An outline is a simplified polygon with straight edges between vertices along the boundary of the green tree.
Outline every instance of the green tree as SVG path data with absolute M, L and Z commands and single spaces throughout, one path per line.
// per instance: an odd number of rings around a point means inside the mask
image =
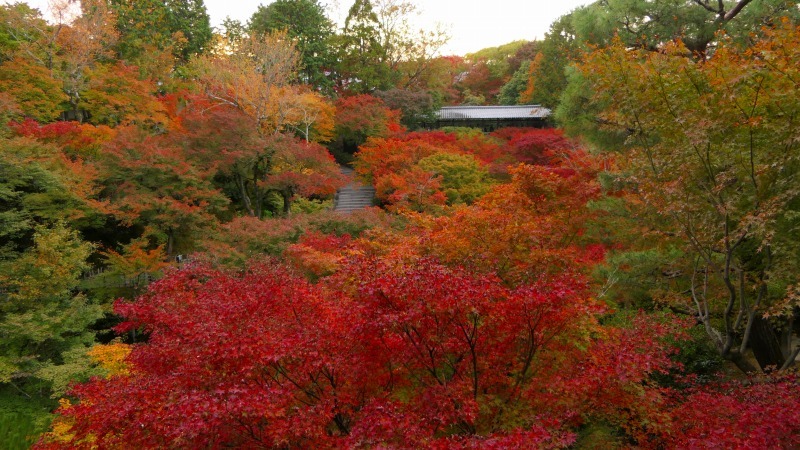
M 474 63 L 482 61 L 486 64 L 491 77 L 501 79 L 507 77 L 519 67 L 512 67 L 512 58 L 520 52 L 524 48 L 528 47 L 529 42 L 521 40 L 517 40 L 495 47 L 488 47 L 466 55 L 466 59 Z
M 590 91 L 587 103 L 595 108 L 601 128 L 625 137 L 621 155 L 620 181 L 633 187 L 639 198 L 639 213 L 662 233 L 680 238 L 687 256 L 675 276 L 683 275 L 683 295 L 673 292 L 662 299 L 667 302 L 682 302 L 681 307 L 693 309 L 720 355 L 747 372 L 755 369 L 744 356 L 751 348 L 762 369 L 769 366 L 788 367 L 798 354 L 787 337 L 781 341 L 763 317 L 771 316 L 775 324 L 786 326 L 792 322 L 798 298 L 786 286 L 797 283 L 798 263 L 796 241 L 800 195 L 797 182 L 800 171 L 797 118 L 800 114 L 797 79 L 800 65 L 800 29 L 785 17 L 782 24 L 764 30 L 751 46 L 743 48 L 732 38 L 720 38 L 713 55 L 705 61 L 696 61 L 681 42 L 664 46 L 661 52 L 633 50 L 620 39 L 606 49 L 593 52 L 581 66 L 581 74 Z
M 165 52 L 175 57 L 178 62 L 185 62 L 193 55 L 202 53 L 212 36 L 209 18 L 203 0 L 109 0 L 117 18 L 116 24 L 120 37 L 117 49 L 120 58 L 126 61 L 135 63 L 154 57 L 153 52 Z
M 340 53 L 339 78 L 340 87 L 355 93 L 371 93 L 377 90 L 387 90 L 394 87 L 404 89 L 419 88 L 434 67 L 436 54 L 449 38 L 446 32 L 439 28 L 432 30 L 419 30 L 414 28 L 408 19 L 418 10 L 413 3 L 401 0 L 356 0 L 350 9 L 341 34 L 337 38 L 337 45 Z
M 212 36 L 212 30 L 210 26 L 210 19 L 203 0 L 170 0 L 166 2 L 170 12 L 170 24 L 174 33 L 179 31 L 186 42 L 180 49 L 180 57 L 182 62 L 186 62 L 193 55 L 200 54 L 204 52 Z
M 504 77 L 507 81 L 501 88 L 497 100 L 500 105 L 511 105 L 520 104 L 520 96 L 527 88 L 529 76 L 529 71 L 531 63 L 539 53 L 541 44 L 539 41 L 530 41 L 520 45 L 514 53 L 506 58 L 507 71 Z
M 558 106 L 561 95 L 567 85 L 565 69 L 579 53 L 579 42 L 574 32 L 572 22 L 572 15 L 565 15 L 553 23 L 539 47 L 539 53 L 531 60 L 527 70 L 527 87 L 519 94 L 519 102 L 525 104 L 538 104 L 551 108 Z
M 737 42 L 746 44 L 762 25 L 772 23 L 775 17 L 787 15 L 796 20 L 800 19 L 800 12 L 795 1 L 779 0 L 766 0 L 755 2 L 750 0 L 718 1 L 698 0 L 694 1 L 674 0 L 647 1 L 643 0 L 610 0 L 600 1 L 578 8 L 554 22 L 539 48 L 539 54 L 533 59 L 529 68 L 527 89 L 523 92 L 520 99 L 521 103 L 538 103 L 555 110 L 561 103 L 561 97 L 570 82 L 567 67 L 592 48 L 610 46 L 616 35 L 627 47 L 658 51 L 662 44 L 677 39 L 682 40 L 688 52 L 698 59 L 702 59 L 714 52 L 716 32 L 723 31 Z M 583 97 L 574 95 L 583 88 L 571 86 L 569 99 L 580 101 Z M 564 107 L 572 112 L 581 111 L 581 104 L 571 104 Z M 580 81 L 574 74 L 573 79 Z
M 92 179 L 85 173 L 85 168 L 79 163 L 70 162 L 58 149 L 29 138 L 0 139 L 3 150 L 0 154 L 0 260 L 12 260 L 19 257 L 20 253 L 33 245 L 33 229 L 38 226 L 52 225 L 60 220 L 67 220 L 76 225 L 94 215 L 86 196 L 78 194 L 90 194 Z
M 447 203 L 451 205 L 460 204 L 470 204 L 488 192 L 492 184 L 487 169 L 472 155 L 459 154 L 444 152 L 440 152 L 422 159 L 418 162 L 418 166 L 424 170 L 432 173 L 441 177 L 441 187 L 447 197 Z
M 528 83 L 528 74 L 531 63 L 530 61 L 525 61 L 520 67 L 502 87 L 498 96 L 498 103 L 502 105 L 513 105 L 520 104 L 520 95 L 526 90 Z
M 301 59 L 300 81 L 326 91 L 332 88 L 333 82 L 326 74 L 335 65 L 335 56 L 331 50 L 331 40 L 333 36 L 333 24 L 325 15 L 323 6 L 319 4 L 318 0 L 278 0 L 266 6 L 260 5 L 248 22 L 248 28 L 252 33 L 261 34 L 279 31 L 285 31 L 288 37 L 294 40 Z
M 356 0 L 349 10 L 339 41 L 340 60 L 339 71 L 340 84 L 345 88 L 353 92 L 366 93 L 379 89 L 388 89 L 392 84 L 392 75 L 386 63 L 386 50 L 382 44 L 380 35 L 378 17 L 370 0 Z
M 57 34 L 54 29 L 42 16 L 40 10 L 31 8 L 27 3 L 18 2 L 13 4 L 5 4 L 0 7 L 0 54 L 0 60 L 6 61 L 20 55 L 48 69 L 54 68 L 54 58 L 57 50 L 56 41 Z
M 63 394 L 67 381 L 85 369 L 89 364 L 70 364 L 83 356 L 94 339 L 94 334 L 88 327 L 103 315 L 103 309 L 75 291 L 83 271 L 89 267 L 86 261 L 94 246 L 81 240 L 75 231 L 68 228 L 60 221 L 50 226 L 42 225 L 35 229 L 33 244 L 17 258 L 0 262 L 0 285 L 3 289 L 4 300 L 0 312 L 0 383 L 11 383 L 18 386 L 37 378 L 48 383 L 57 394 Z
M 677 0 L 644 1 L 639 0 L 610 0 L 593 3 L 572 13 L 572 24 L 581 41 L 599 45 L 608 45 L 616 34 L 627 46 L 655 50 L 664 42 L 680 38 L 687 50 L 701 57 L 705 55 L 714 41 L 716 32 L 722 30 L 742 41 L 748 41 L 750 33 L 757 32 L 760 26 L 771 21 L 775 17 L 790 14 L 796 17 L 800 14 L 795 1 L 779 0 L 764 0 L 756 2 L 749 0 L 734 0 L 720 1 L 698 0 L 691 1 Z

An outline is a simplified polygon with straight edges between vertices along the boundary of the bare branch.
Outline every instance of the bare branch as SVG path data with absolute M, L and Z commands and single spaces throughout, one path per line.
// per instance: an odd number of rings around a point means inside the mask
M 800 355 L 800 345 L 798 345 L 785 361 L 783 365 L 779 370 L 783 371 L 787 370 L 795 365 L 798 355 Z
M 701 6 L 708 11 L 713 13 L 718 14 L 722 11 L 720 10 L 715 9 L 709 5 L 706 1 L 698 0 L 693 0 L 696 4 Z
M 723 16 L 723 21 L 727 22 L 731 20 L 737 16 L 752 0 L 740 0 L 732 9 Z

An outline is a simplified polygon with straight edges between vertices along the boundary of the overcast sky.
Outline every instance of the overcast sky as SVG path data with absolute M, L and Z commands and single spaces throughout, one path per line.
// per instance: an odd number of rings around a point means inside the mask
M 554 20 L 579 6 L 591 3 L 591 0 L 411 0 L 421 12 L 415 21 L 421 27 L 431 29 L 437 23 L 441 23 L 450 33 L 451 41 L 442 53 L 461 55 L 487 47 L 495 46 L 516 40 L 528 40 L 541 39 Z M 260 4 L 270 4 L 271 0 L 204 0 L 213 25 L 219 25 L 226 16 L 246 22 Z M 320 0 L 321 4 L 328 6 L 328 16 L 335 21 L 342 22 L 354 0 Z M 44 12 L 47 8 L 47 0 L 27 0 L 31 6 L 38 7 Z

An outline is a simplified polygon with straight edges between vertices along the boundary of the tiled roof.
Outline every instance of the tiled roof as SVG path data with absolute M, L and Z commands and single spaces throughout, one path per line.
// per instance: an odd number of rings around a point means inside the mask
M 458 106 L 442 107 L 437 113 L 438 119 L 463 119 L 467 120 L 472 119 L 523 119 L 530 118 L 543 119 L 548 117 L 551 111 L 547 108 L 537 105 L 522 105 L 520 106 Z

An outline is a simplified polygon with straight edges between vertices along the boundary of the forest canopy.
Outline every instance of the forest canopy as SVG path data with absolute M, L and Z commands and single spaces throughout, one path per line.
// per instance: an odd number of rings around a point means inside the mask
M 354 0 L 340 27 L 319 0 L 278 0 L 258 7 L 246 24 L 231 20 L 214 29 L 202 0 L 136 1 L 55 2 L 79 12 L 50 19 L 24 3 L 0 4 L 0 440 L 18 448 L 797 448 L 800 444 L 797 366 L 800 256 L 800 110 L 800 10 L 794 1 L 598 1 L 558 18 L 542 40 L 513 42 L 460 56 L 440 54 L 448 34 L 414 27 L 415 3 L 402 0 Z M 494 105 L 540 104 L 554 111 L 545 128 L 433 128 L 440 105 Z M 342 193 L 361 183 L 373 204 L 347 213 L 337 209 Z

